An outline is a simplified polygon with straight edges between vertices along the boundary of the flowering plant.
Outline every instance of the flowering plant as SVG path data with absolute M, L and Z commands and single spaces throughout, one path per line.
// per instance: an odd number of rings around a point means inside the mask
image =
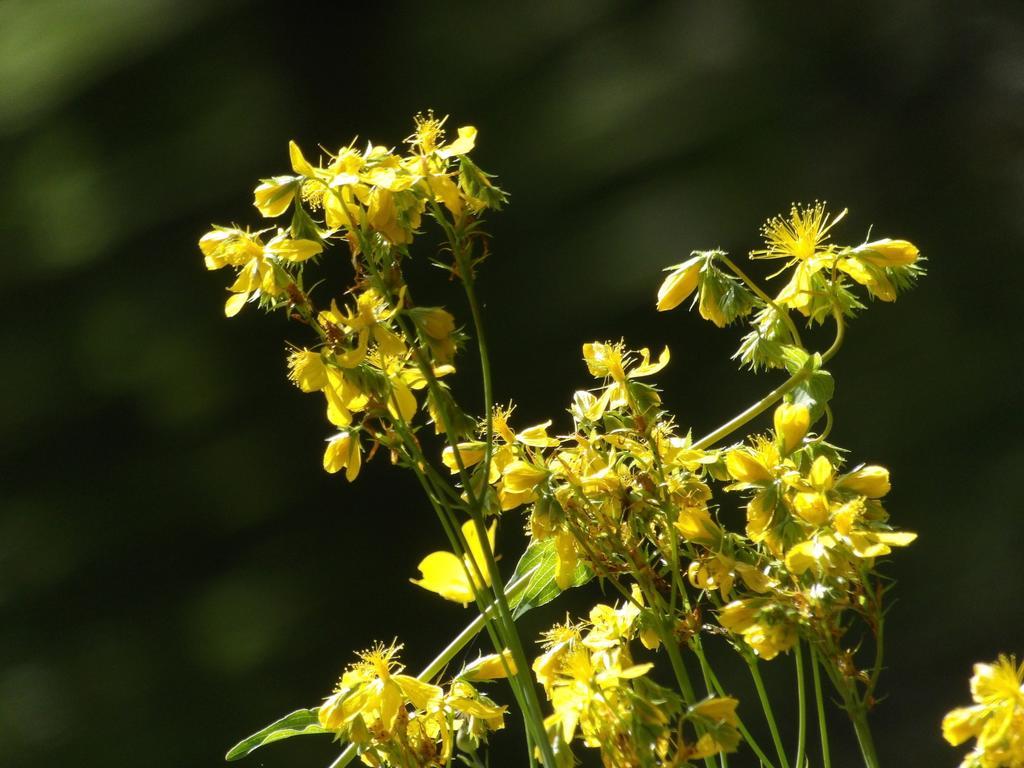
M 891 302 L 924 272 L 917 248 L 906 240 L 883 238 L 848 246 L 831 242 L 832 230 L 844 218 L 817 202 L 766 221 L 754 259 L 782 259 L 783 287 L 772 295 L 721 250 L 696 251 L 668 271 L 657 295 L 657 310 L 672 311 L 691 297 L 701 316 L 720 328 L 742 322 L 747 328 L 735 357 L 748 369 L 780 371 L 785 377 L 769 393 L 709 434 L 696 437 L 665 410 L 652 378 L 671 361 L 669 351 L 630 350 L 623 341 L 594 341 L 581 348 L 592 382 L 574 394 L 566 424 L 513 425 L 513 406 L 496 406 L 476 275 L 489 250 L 483 217 L 507 203 L 507 195 L 470 158 L 478 132 L 467 125 L 448 142 L 443 119 L 420 115 L 403 151 L 381 145 L 345 146 L 312 162 L 294 142 L 289 147 L 292 173 L 267 179 L 255 188 L 255 207 L 273 226 L 258 231 L 218 226 L 199 240 L 207 268 L 235 270 L 224 312 L 230 318 L 249 306 L 283 313 L 304 327 L 306 338 L 288 350 L 288 376 L 302 392 L 321 395 L 332 433 L 324 451 L 323 468 L 355 482 L 365 461 L 381 455 L 414 474 L 451 547 L 425 556 L 412 582 L 444 599 L 475 607 L 476 616 L 420 675 L 406 674 L 397 641 L 361 652 L 320 706 L 297 710 L 238 744 L 227 756 L 235 760 L 268 743 L 299 734 L 331 734 L 346 746 L 332 768 L 358 757 L 369 766 L 485 765 L 488 745 L 509 710 L 485 685 L 503 678 L 526 727 L 525 762 L 551 768 L 571 766 L 580 747 L 597 751 L 604 766 L 727 765 L 727 754 L 745 748 L 765 767 L 808 765 L 808 711 L 816 712 L 822 766 L 831 765 L 823 679 L 832 687 L 856 732 L 866 767 L 879 765 L 868 724 L 882 669 L 887 583 L 877 570 L 878 561 L 916 537 L 891 525 L 885 503 L 891 483 L 884 467 L 857 462 L 831 442 L 833 378 L 826 368 L 842 346 L 848 322 L 872 299 Z M 542 635 L 540 656 L 529 658 L 516 623 L 520 616 L 595 578 L 617 593 L 615 603 L 597 603 L 586 618 L 568 618 Z M 465 331 L 447 309 L 418 302 L 404 268 L 411 259 L 426 257 L 463 288 L 471 322 Z M 782 653 L 794 659 L 798 698 L 796 749 L 784 745 L 759 669 Z M 707 651 L 714 644 L 730 649 L 749 674 L 772 743 L 759 743 L 745 723 L 753 716 L 722 684 Z M 944 731 L 953 742 L 980 733 L 979 750 L 1021 724 L 976 690 L 980 707 L 951 714 Z M 459 352 L 474 338 L 482 372 L 483 414 L 467 414 L 448 385 Z M 512 514 L 525 517 L 528 540 L 511 576 L 498 567 L 494 530 Z M 352 265 L 352 283 L 344 292 L 311 283 L 310 272 L 332 250 L 340 250 Z M 820 353 L 804 344 L 797 323 L 834 326 L 834 341 Z M 456 668 L 452 664 L 479 632 L 485 632 L 493 652 Z M 443 245 L 419 255 L 426 224 L 436 225 Z M 740 432 L 771 410 L 771 429 Z M 657 674 L 661 657 L 671 671 L 671 683 Z

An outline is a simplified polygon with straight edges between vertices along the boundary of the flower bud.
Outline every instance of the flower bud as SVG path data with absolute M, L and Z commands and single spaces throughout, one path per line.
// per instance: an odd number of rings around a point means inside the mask
M 485 444 L 481 442 L 464 442 L 458 444 L 459 459 L 461 458 L 463 467 L 468 468 L 478 463 L 483 460 L 485 453 Z M 455 455 L 454 450 L 451 446 L 446 446 L 442 452 L 442 463 L 450 470 L 452 474 L 459 472 L 459 465 Z
M 849 474 L 840 481 L 839 487 L 870 498 L 880 498 L 886 495 L 891 489 L 888 469 L 877 465 L 872 465 L 864 467 Z
M 919 249 L 908 241 L 885 238 L 880 240 L 864 244 L 853 249 L 860 259 L 879 267 L 907 266 L 914 263 L 919 257 Z
M 665 279 L 658 292 L 657 311 L 666 311 L 674 309 L 693 293 L 697 286 L 699 275 L 700 264 L 695 258 L 683 263 Z
M 260 184 L 254 191 L 254 204 L 264 217 L 272 218 L 282 215 L 290 205 L 298 188 L 296 181 L 293 177 L 287 176 L 273 178 Z
M 810 422 L 810 413 L 806 405 L 783 403 L 774 411 L 774 425 L 776 434 L 782 438 L 784 454 L 789 454 L 800 445 L 809 428 Z
M 439 307 L 419 307 L 409 310 L 417 325 L 431 338 L 437 340 L 446 340 L 455 329 L 454 317 L 447 311 Z
M 516 674 L 516 668 L 510 651 L 506 649 L 500 654 L 492 654 L 479 658 L 467 665 L 459 676 L 462 680 L 475 681 L 485 681 L 506 678 L 506 666 L 512 674 Z

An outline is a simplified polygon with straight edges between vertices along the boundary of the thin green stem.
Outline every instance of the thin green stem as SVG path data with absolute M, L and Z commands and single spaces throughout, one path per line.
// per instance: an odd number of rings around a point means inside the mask
M 795 649 L 794 657 L 796 666 L 797 700 L 798 712 L 798 735 L 795 762 L 796 768 L 804 768 L 805 764 L 806 738 L 806 703 L 803 659 L 802 654 L 802 642 L 798 640 Z
M 800 369 L 788 379 L 738 415 L 715 430 L 693 443 L 693 449 L 703 449 L 709 447 L 757 417 L 781 399 L 810 375 L 811 371 L 806 367 Z
M 823 768 L 831 768 L 831 763 L 826 716 L 819 669 L 820 662 L 816 649 L 811 645 L 811 662 L 818 717 L 818 725 L 821 742 Z
M 822 354 L 822 366 L 834 357 L 842 346 L 845 338 L 845 320 L 842 314 L 838 309 L 833 309 L 833 315 L 836 325 L 836 335 L 832 344 L 826 352 Z
M 696 441 L 692 447 L 696 449 L 707 448 L 733 432 L 758 416 L 787 394 L 811 374 L 812 370 L 805 366 L 793 374 L 785 381 L 760 400 L 720 427 Z M 835 309 L 833 313 L 836 324 L 836 335 L 832 344 L 821 356 L 822 365 L 832 359 L 842 346 L 845 336 L 845 322 L 841 312 Z
M 768 696 L 758 668 L 757 660 L 747 655 L 746 660 L 760 700 L 779 760 L 779 764 L 784 768 L 789 768 L 789 765 Z
M 470 310 L 477 339 L 481 370 L 485 420 L 485 443 L 482 475 L 484 483 L 479 500 L 470 507 L 470 514 L 481 542 L 481 550 L 493 585 L 500 583 L 500 573 L 487 539 L 484 517 L 484 505 L 489 489 L 487 485 L 493 447 L 493 389 L 489 356 L 481 310 L 475 293 L 470 256 L 466 253 L 462 239 L 452 229 L 449 242 L 453 250 Z M 543 724 L 543 717 L 538 696 L 530 674 L 530 669 L 514 619 L 502 591 L 495 590 L 499 613 L 506 626 L 506 638 L 521 681 L 527 711 L 534 722 L 536 744 L 540 750 L 544 764 L 549 768 L 555 768 L 555 758 Z M 443 215 L 432 200 L 438 219 L 443 219 Z M 466 492 L 473 498 L 474 492 L 467 482 Z

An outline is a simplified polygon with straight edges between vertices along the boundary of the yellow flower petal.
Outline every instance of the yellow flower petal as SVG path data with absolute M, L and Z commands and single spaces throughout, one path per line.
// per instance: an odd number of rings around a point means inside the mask
M 465 573 L 463 562 L 451 552 L 438 551 L 430 554 L 421 561 L 418 567 L 422 575 L 421 579 L 412 582 L 449 600 L 467 605 L 474 600 L 474 593 Z

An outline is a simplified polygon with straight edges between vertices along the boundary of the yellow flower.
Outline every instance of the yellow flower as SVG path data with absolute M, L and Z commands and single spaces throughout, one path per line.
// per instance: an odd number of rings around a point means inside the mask
M 504 717 L 507 707 L 497 705 L 488 698 L 477 691 L 462 678 L 451 683 L 450 691 L 444 701 L 445 708 L 451 711 L 455 715 L 473 719 L 475 724 L 482 724 L 490 731 L 501 730 L 504 726 Z M 483 734 L 483 729 L 479 729 L 477 735 Z
M 796 203 L 791 206 L 788 218 L 777 216 L 770 218 L 762 227 L 762 232 L 767 248 L 751 252 L 751 258 L 786 258 L 793 262 L 811 259 L 823 249 L 829 238 L 828 231 L 846 216 L 846 209 L 829 219 L 824 203 L 817 202 L 812 205 L 798 207 Z
M 451 552 L 441 551 L 432 553 L 422 560 L 418 567 L 423 577 L 419 580 L 411 579 L 412 583 L 434 592 L 446 599 L 461 603 L 466 606 L 475 599 L 475 592 L 491 584 L 484 554 L 484 546 L 479 539 L 475 524 L 468 520 L 461 528 L 463 536 L 468 546 L 468 553 L 461 559 Z M 496 526 L 496 520 L 487 531 L 487 546 L 493 551 Z M 479 568 L 479 580 L 477 574 Z
M 693 293 L 697 286 L 699 277 L 701 257 L 694 257 L 673 268 L 671 273 L 663 282 L 658 292 L 657 311 L 668 311 L 675 308 Z
M 377 740 L 386 740 L 399 722 L 399 716 L 409 703 L 417 710 L 437 706 L 443 698 L 443 691 L 438 687 L 402 673 L 404 667 L 397 660 L 397 654 L 403 647 L 394 643 L 386 648 L 382 643 L 359 654 L 360 661 L 350 666 L 343 675 L 333 695 L 327 698 L 317 714 L 322 728 L 344 735 L 351 728 L 358 717 Z
M 322 390 L 327 384 L 327 370 L 320 353 L 304 349 L 291 351 L 288 358 L 289 378 L 296 386 L 304 392 L 309 393 Z
M 584 359 L 592 375 L 600 378 L 607 377 L 620 384 L 630 379 L 649 376 L 661 370 L 669 362 L 670 356 L 668 348 L 664 348 L 656 363 L 650 363 L 650 351 L 646 347 L 638 351 L 641 357 L 640 364 L 633 367 L 627 372 L 625 368 L 636 360 L 631 353 L 627 352 L 621 343 L 612 344 L 597 342 L 583 344 L 583 353 Z
M 687 569 L 687 573 L 690 583 L 696 588 L 712 592 L 717 589 L 720 593 L 723 600 L 728 600 L 735 581 L 735 561 L 730 558 L 720 554 L 714 554 L 700 560 L 693 560 Z
M 233 294 L 225 304 L 225 315 L 229 317 L 235 316 L 249 299 L 261 296 L 278 297 L 287 285 L 281 283 L 281 279 L 290 280 L 278 266 L 285 264 L 298 264 L 322 252 L 323 248 L 320 243 L 305 239 L 292 239 L 286 231 L 279 229 L 276 235 L 265 245 L 260 240 L 259 233 L 251 233 L 229 228 L 217 228 L 202 237 L 199 244 L 204 256 L 207 269 L 214 270 L 230 265 L 239 269 L 235 283 L 229 289 Z
M 346 469 L 346 478 L 350 483 L 358 476 L 361 465 L 361 446 L 358 438 L 352 431 L 344 430 L 328 440 L 328 445 L 323 458 L 323 466 L 326 471 L 333 474 L 344 468 Z
M 511 493 L 532 492 L 549 476 L 549 471 L 522 460 L 517 460 L 509 463 L 502 471 L 504 485 L 504 489 Z
M 705 505 L 687 504 L 679 508 L 678 516 L 674 524 L 679 533 L 688 541 L 709 545 L 716 543 L 721 537 L 721 529 L 713 522 Z
M 797 642 L 798 636 L 794 625 L 781 611 L 779 606 L 772 606 L 764 597 L 745 600 L 737 600 L 727 605 L 719 611 L 719 622 L 721 626 L 735 633 L 740 634 L 756 655 L 766 660 L 771 660 L 781 652 L 789 650 Z
M 997 661 L 991 664 L 981 663 L 975 665 L 971 685 L 974 706 L 955 709 L 946 715 L 942 722 L 943 737 L 955 747 L 972 737 L 977 739 L 974 749 L 961 765 L 982 768 L 1020 768 L 1024 763 L 1024 664 L 1018 665 L 1014 656 L 1000 655 Z

